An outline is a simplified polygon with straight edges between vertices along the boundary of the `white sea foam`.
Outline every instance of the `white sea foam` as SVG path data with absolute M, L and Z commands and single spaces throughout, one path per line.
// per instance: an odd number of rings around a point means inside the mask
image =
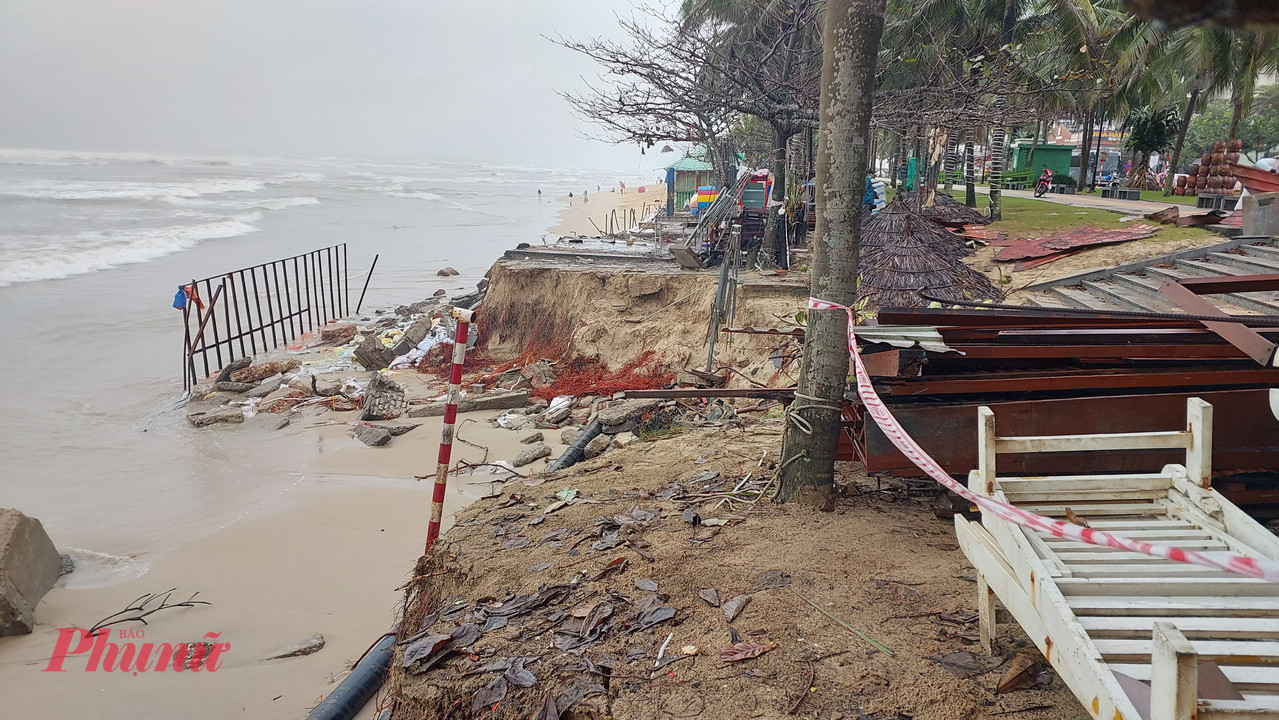
M 198 197 L 194 198 L 180 197 L 168 197 L 163 199 L 169 204 L 181 207 L 214 207 L 227 210 L 244 210 L 261 209 L 275 211 L 285 210 L 289 208 L 322 204 L 318 198 L 311 196 L 300 196 L 298 197 L 272 198 L 259 198 L 244 200 L 221 198 L 214 199 Z
M 441 196 L 434 193 L 422 191 L 393 191 L 388 193 L 389 196 L 399 198 L 410 198 L 428 200 L 442 200 Z
M 78 200 L 195 198 L 203 195 L 233 193 L 251 193 L 261 191 L 265 186 L 263 181 L 245 178 L 241 179 L 212 179 L 183 183 L 166 183 L 32 180 L 0 183 L 0 196 L 7 196 L 40 199 Z
M 71 589 L 84 589 L 104 587 L 126 582 L 144 575 L 149 568 L 148 563 L 136 557 L 120 556 L 72 547 L 65 552 L 71 557 L 74 564 L 73 572 L 65 577 L 65 587 Z
M 145 262 L 189 249 L 206 240 L 228 238 L 255 232 L 259 229 L 252 224 L 263 219 L 260 211 L 242 216 L 205 224 L 172 226 L 162 228 L 84 232 L 78 234 L 74 241 L 60 247 L 23 250 L 15 252 L 0 252 L 0 287 L 16 283 L 58 279 L 134 263 Z

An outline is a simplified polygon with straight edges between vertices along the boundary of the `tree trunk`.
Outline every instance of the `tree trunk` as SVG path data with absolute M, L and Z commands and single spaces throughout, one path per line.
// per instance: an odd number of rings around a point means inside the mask
M 868 135 L 876 60 L 884 23 L 885 0 L 828 0 L 823 37 L 823 65 L 817 177 L 817 226 L 811 268 L 811 296 L 852 307 L 857 300 L 857 274 Z M 778 499 L 788 501 L 804 490 L 820 491 L 831 486 L 849 361 L 845 312 L 809 311 L 801 372 L 795 402 L 790 406 L 784 439 Z M 791 417 L 801 418 L 812 433 L 805 433 Z
M 991 168 L 989 182 L 989 196 L 990 200 L 989 217 L 992 222 L 1002 221 L 1002 174 L 1004 167 L 1004 156 L 1007 137 L 1003 124 L 1004 109 L 1006 105 L 1006 98 L 1001 95 L 996 98 L 995 114 L 998 119 L 998 124 L 992 130 L 991 157 Z
M 890 187 L 896 190 L 901 151 L 904 141 L 900 135 L 897 135 L 897 141 L 893 143 L 890 173 Z M 820 163 L 820 148 L 819 150 L 819 165 Z M 819 136 L 819 143 L 821 142 Z
M 1239 86 L 1239 82 L 1236 82 L 1232 92 L 1231 100 L 1233 108 L 1233 112 L 1229 132 L 1228 141 L 1236 139 L 1238 135 L 1238 127 L 1241 121 L 1244 107 L 1244 99 L 1242 90 Z
M 976 200 L 974 170 L 974 153 L 975 133 L 970 132 L 965 144 L 965 203 L 967 207 L 976 208 Z
M 951 195 L 953 186 L 956 160 L 956 156 L 958 149 L 958 141 L 953 131 L 948 133 L 947 146 L 944 169 L 945 178 L 944 185 L 944 192 Z
M 1195 83 L 1191 91 L 1180 125 L 1176 142 L 1169 158 L 1163 191 L 1164 196 L 1172 196 L 1175 185 L 1175 176 L 1180 163 L 1180 159 L 1188 129 L 1195 112 L 1202 82 L 1202 76 L 1196 78 Z
M 1089 108 L 1086 113 L 1081 146 L 1080 169 L 1077 186 L 1081 188 L 1086 187 L 1089 182 L 1088 170 L 1090 165 L 1093 140 L 1092 136 L 1093 132 L 1094 114 L 1093 110 Z
M 1036 152 L 1040 142 L 1040 136 L 1042 132 L 1043 119 L 1037 121 L 1035 134 L 1032 140 L 1032 145 L 1027 163 L 1027 167 L 1032 173 L 1034 177 L 1038 175 L 1034 164 Z
M 775 128 L 774 156 L 772 166 L 772 190 L 769 202 L 765 229 L 760 252 L 776 264 L 778 260 L 779 238 L 786 191 L 787 163 L 787 147 L 790 135 L 781 128 Z

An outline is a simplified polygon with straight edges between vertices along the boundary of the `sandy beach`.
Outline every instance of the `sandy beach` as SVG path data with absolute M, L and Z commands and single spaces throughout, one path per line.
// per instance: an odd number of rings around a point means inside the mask
M 307 409 L 281 431 L 252 421 L 192 431 L 178 407 L 150 419 L 152 425 L 182 428 L 209 445 L 205 455 L 227 458 L 247 471 L 260 467 L 275 475 L 271 491 L 247 509 L 150 531 L 155 536 L 199 534 L 193 539 L 180 539 L 167 551 L 138 557 L 139 576 L 121 582 L 122 575 L 87 567 L 63 577 L 37 606 L 37 628 L 32 634 L 0 639 L 0 687 L 4 688 L 7 717 L 157 718 L 171 716 L 177 707 L 193 717 L 301 718 L 329 692 L 367 648 L 395 625 L 402 586 L 423 549 L 433 482 L 414 477 L 434 475 L 442 418 L 401 418 L 421 425 L 384 447 L 367 447 L 352 437 L 349 425 L 358 413 Z M 126 623 L 120 628 L 145 631 L 145 642 L 192 642 L 212 633 L 231 645 L 215 673 L 88 672 L 89 653 L 67 657 L 63 672 L 46 672 L 62 628 L 86 628 L 148 593 L 162 593 L 172 588 L 174 602 L 194 594 L 211 605 L 161 611 L 146 624 Z M 529 433 L 496 428 L 488 423 L 500 410 L 460 414 L 453 461 L 511 460 L 526 447 L 518 441 Z M 445 509 L 446 530 L 456 512 L 487 492 L 496 476 L 482 469 L 452 477 Z M 411 396 L 436 397 L 445 390 L 442 379 L 406 370 L 390 373 Z M 273 652 L 318 634 L 324 635 L 325 647 L 311 655 L 266 661 Z M 556 458 L 564 449 L 557 431 L 547 431 L 545 441 Z M 332 379 L 369 376 L 358 369 L 320 375 Z M 324 349 L 300 357 L 301 361 L 329 362 Z M 359 718 L 377 717 L 375 703 L 368 704 Z M 600 199 L 580 209 L 615 207 Z M 627 200 L 650 198 L 654 195 L 627 193 Z M 548 461 L 540 460 L 523 470 L 539 470 Z M 410 290 L 406 301 L 430 293 Z M 50 532 L 61 550 L 60 534 Z
M 556 201 L 566 206 L 560 212 L 557 225 L 550 231 L 562 236 L 574 236 L 596 237 L 608 232 L 608 220 L 616 210 L 616 225 L 623 230 L 629 227 L 632 214 L 639 222 L 666 205 L 666 187 L 664 183 L 650 184 L 629 184 L 625 192 L 615 191 L 605 188 L 600 191 L 589 191 L 583 203 L 583 197 L 576 192 L 571 200 L 568 196 L 557 197 Z

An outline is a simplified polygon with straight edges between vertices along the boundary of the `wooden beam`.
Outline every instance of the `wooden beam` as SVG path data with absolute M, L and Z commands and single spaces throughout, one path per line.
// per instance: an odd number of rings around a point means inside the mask
M 1151 720 L 1195 720 L 1197 709 L 1198 683 L 1198 656 L 1194 648 L 1182 633 L 1172 623 L 1161 621 L 1153 624 L 1153 652 L 1151 660 Z
M 1187 431 L 1190 441 L 1187 447 L 1185 467 L 1189 478 L 1205 490 L 1211 487 L 1212 473 L 1212 463 L 1211 454 L 1213 437 L 1212 430 L 1213 416 L 1212 405 L 1197 397 L 1187 399 Z
M 1086 452 L 1139 449 L 1177 449 L 1188 448 L 1192 445 L 1189 433 L 1178 431 L 1162 431 L 1106 434 L 1009 437 L 1001 437 L 996 439 L 996 451 L 1003 453 Z

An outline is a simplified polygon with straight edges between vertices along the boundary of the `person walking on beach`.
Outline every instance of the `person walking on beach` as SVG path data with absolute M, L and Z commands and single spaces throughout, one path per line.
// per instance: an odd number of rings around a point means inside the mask
M 542 199 L 542 192 L 539 188 L 537 191 L 537 194 L 539 201 Z
M 574 195 L 571 191 L 568 195 L 570 203 L 569 202 L 571 208 L 573 200 Z
M 589 200 L 588 195 L 588 191 L 584 190 L 583 195 L 583 202 L 588 204 Z

